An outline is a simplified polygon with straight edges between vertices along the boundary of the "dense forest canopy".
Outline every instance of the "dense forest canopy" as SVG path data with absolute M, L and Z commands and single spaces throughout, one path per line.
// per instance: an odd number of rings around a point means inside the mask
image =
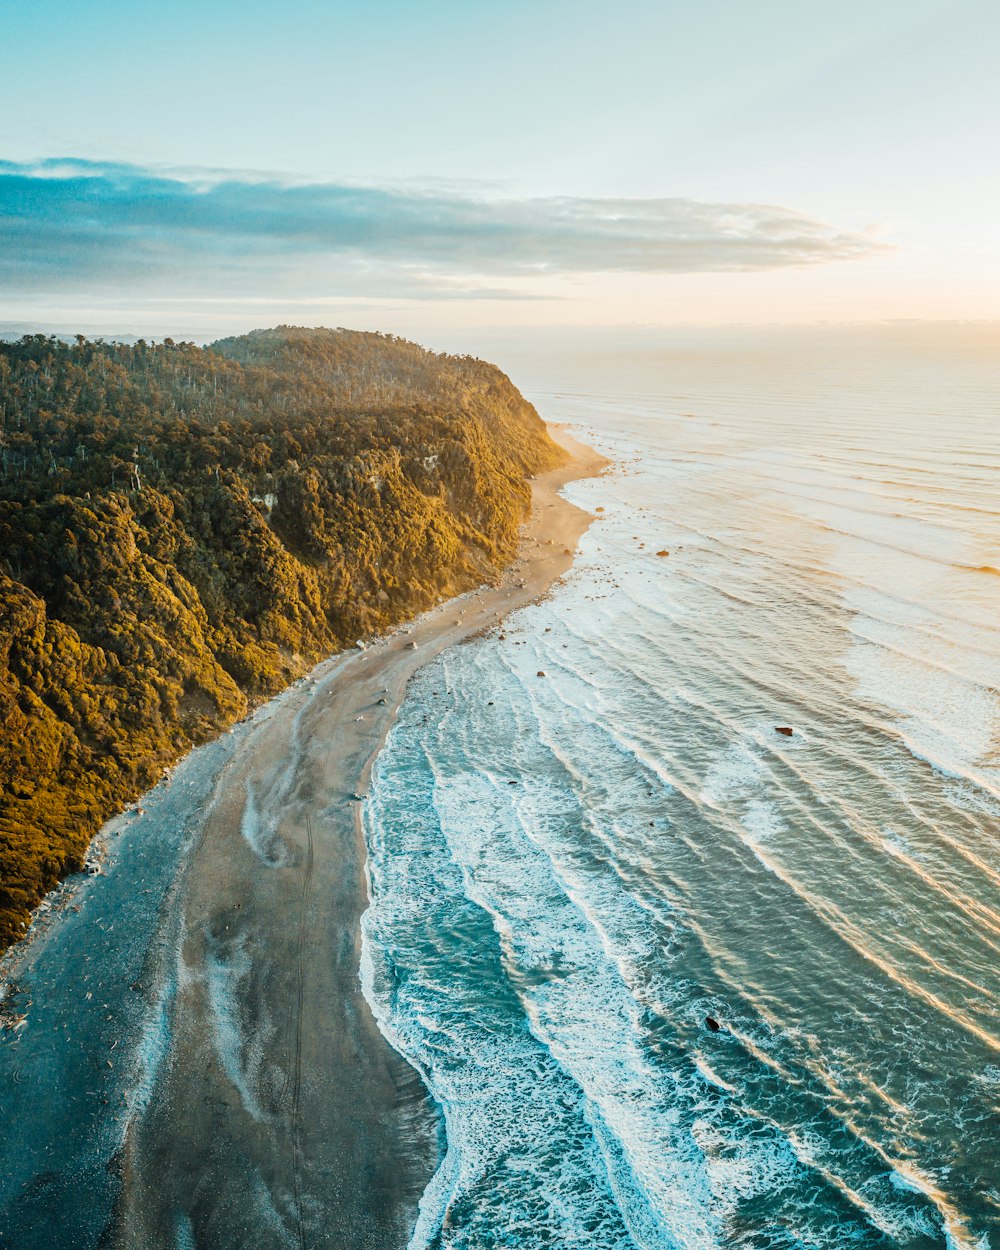
M 513 555 L 530 494 L 525 478 L 562 459 L 536 413 L 499 369 L 475 359 L 434 354 L 390 335 L 281 327 L 198 347 L 189 343 L 108 343 L 34 336 L 0 346 L 0 946 L 22 934 L 31 909 L 65 873 L 80 869 L 87 844 L 101 822 L 152 783 L 168 761 L 225 726 L 330 652 L 483 580 Z

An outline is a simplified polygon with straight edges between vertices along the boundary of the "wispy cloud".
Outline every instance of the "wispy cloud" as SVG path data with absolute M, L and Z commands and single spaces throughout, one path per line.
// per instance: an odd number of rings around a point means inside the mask
M 752 203 L 707 203 L 687 199 L 509 198 L 441 187 L 420 190 L 296 180 L 224 171 L 163 172 L 130 165 L 52 159 L 27 165 L 0 161 L 0 287 L 9 291 L 140 290 L 318 295 L 402 294 L 439 297 L 511 297 L 524 277 L 608 272 L 669 273 L 758 271 L 855 259 L 886 250 L 870 233 L 842 230 L 785 208 Z

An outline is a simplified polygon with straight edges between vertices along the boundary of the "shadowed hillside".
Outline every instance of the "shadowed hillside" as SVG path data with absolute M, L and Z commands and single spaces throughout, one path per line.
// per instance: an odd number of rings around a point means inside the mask
M 281 327 L 213 344 L 64 342 L 35 335 L 0 350 L 0 948 L 21 935 L 31 908 L 66 873 L 80 868 L 87 843 L 101 822 L 152 783 L 166 763 L 225 726 L 329 653 L 485 579 L 512 555 L 531 494 L 525 478 L 562 460 L 534 410 L 496 367 L 471 358 L 437 355 L 405 341 L 375 334 Z

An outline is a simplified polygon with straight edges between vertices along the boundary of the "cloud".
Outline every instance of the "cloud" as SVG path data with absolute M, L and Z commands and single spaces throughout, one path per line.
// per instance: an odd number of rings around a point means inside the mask
M 511 298 L 527 277 L 617 272 L 647 273 L 748 272 L 855 259 L 885 251 L 887 246 L 865 232 L 841 230 L 785 208 L 751 203 L 709 203 L 686 199 L 506 198 L 450 187 L 416 189 L 300 181 L 242 172 L 148 170 L 137 166 L 73 160 L 51 160 L 26 165 L 0 161 L 0 289 L 11 291 L 156 290 L 162 293 L 237 293 Z

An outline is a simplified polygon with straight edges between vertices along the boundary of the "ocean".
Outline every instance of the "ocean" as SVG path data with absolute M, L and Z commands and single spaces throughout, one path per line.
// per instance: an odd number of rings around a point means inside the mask
M 421 1074 L 441 1112 L 441 1163 L 424 1196 L 411 1248 L 566 1247 L 594 1249 L 1000 1247 L 1000 354 L 895 332 L 872 338 L 815 334 L 630 350 L 532 351 L 498 357 L 546 419 L 565 422 L 614 460 L 605 476 L 572 484 L 566 494 L 596 515 L 571 572 L 550 595 L 485 636 L 449 651 L 417 675 L 378 763 L 365 808 L 372 904 L 364 919 L 363 984 L 385 1035 Z

